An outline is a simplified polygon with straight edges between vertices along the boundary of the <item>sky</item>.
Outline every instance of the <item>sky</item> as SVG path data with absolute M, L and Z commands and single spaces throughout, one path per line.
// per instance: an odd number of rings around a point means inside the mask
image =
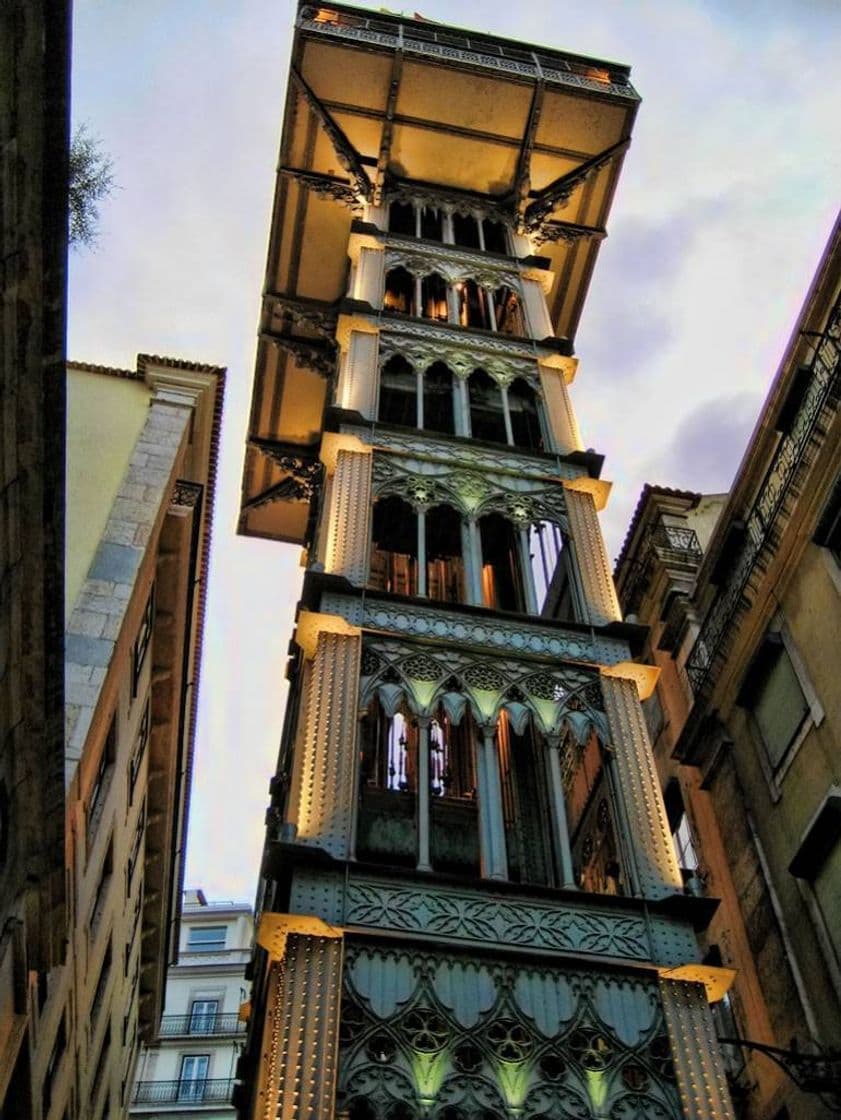
M 581 365 L 572 392 L 585 444 L 607 456 L 603 476 L 615 484 L 601 523 L 614 558 L 644 482 L 710 492 L 728 490 L 836 214 L 841 180 L 841 3 L 835 0 L 524 0 L 518 5 L 477 0 L 417 0 L 423 16 L 629 64 L 643 101 L 575 343 Z M 285 661 L 302 575 L 297 547 L 236 537 L 242 463 L 294 9 L 286 0 L 75 0 L 72 111 L 112 157 L 117 188 L 102 205 L 99 246 L 71 256 L 68 353 L 75 360 L 132 368 L 140 351 L 228 367 L 196 744 L 186 881 L 212 898 L 254 899 L 268 798 L 283 718 Z

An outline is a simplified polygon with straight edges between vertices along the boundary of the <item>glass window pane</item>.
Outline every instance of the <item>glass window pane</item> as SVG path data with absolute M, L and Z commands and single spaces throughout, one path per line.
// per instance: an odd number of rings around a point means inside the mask
M 753 712 L 771 763 L 776 768 L 780 763 L 808 713 L 808 706 L 790 659 L 784 648 L 780 647 L 773 663 L 762 685 L 753 708 Z

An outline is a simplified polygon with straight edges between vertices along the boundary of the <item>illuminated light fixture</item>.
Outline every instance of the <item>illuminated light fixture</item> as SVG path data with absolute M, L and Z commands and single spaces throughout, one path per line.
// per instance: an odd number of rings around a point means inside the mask
M 319 8 L 313 17 L 313 21 L 319 23 L 329 23 L 338 21 L 338 15 L 336 11 L 328 9 Z

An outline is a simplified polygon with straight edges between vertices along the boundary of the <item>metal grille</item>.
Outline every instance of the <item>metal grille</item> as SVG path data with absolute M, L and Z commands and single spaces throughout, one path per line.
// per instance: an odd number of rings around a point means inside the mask
M 132 1100 L 133 1104 L 150 1103 L 178 1103 L 186 1105 L 214 1102 L 230 1103 L 234 1083 L 233 1079 L 184 1079 L 167 1081 L 139 1081 L 135 1083 Z

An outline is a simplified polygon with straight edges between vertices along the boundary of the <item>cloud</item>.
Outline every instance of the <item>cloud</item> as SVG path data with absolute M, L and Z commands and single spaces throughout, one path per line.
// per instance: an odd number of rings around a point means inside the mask
M 697 407 L 685 417 L 676 429 L 672 443 L 663 456 L 663 462 L 667 477 L 662 480 L 664 484 L 711 493 L 728 491 L 763 402 L 756 394 L 743 392 L 708 401 Z

